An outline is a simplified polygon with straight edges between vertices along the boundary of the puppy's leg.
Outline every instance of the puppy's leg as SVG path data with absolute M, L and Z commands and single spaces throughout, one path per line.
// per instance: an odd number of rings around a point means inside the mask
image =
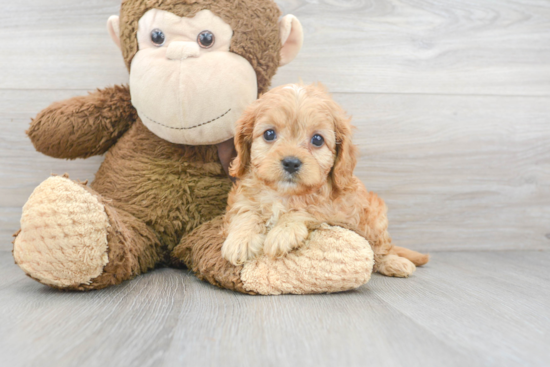
M 398 277 L 407 277 L 411 275 L 416 270 L 416 266 L 409 260 L 405 258 L 394 255 L 387 255 L 380 258 L 376 264 L 378 272 L 382 274 L 387 276 Z
M 268 256 L 275 257 L 283 256 L 301 244 L 307 239 L 309 232 L 307 225 L 310 218 L 306 213 L 288 213 L 281 217 L 275 226 L 268 232 L 264 245 L 264 251 Z
M 401 257 L 393 253 L 394 246 L 392 245 L 391 240 L 386 230 L 378 237 L 373 237 L 376 239 L 370 241 L 375 255 L 375 271 L 387 276 L 398 277 L 408 277 L 413 274 L 416 269 L 415 264 L 405 257 Z
M 265 226 L 260 217 L 254 213 L 250 212 L 234 215 L 228 227 L 228 235 L 222 247 L 222 256 L 234 265 L 239 265 L 256 256 L 261 252 L 266 237 L 265 233 L 266 231 Z
M 388 228 L 387 209 L 383 200 L 373 193 L 369 192 L 366 197 L 368 201 L 364 214 L 361 220 L 366 237 L 370 242 L 375 255 L 375 271 L 387 276 L 400 277 L 409 277 L 416 269 L 416 265 L 407 258 L 398 256 L 394 251 L 395 247 L 393 246 L 392 241 L 387 229 Z
M 405 258 L 409 260 L 417 266 L 422 266 L 429 262 L 429 258 L 430 258 L 428 254 L 423 254 L 409 249 L 396 246 L 393 246 L 391 252 L 392 253 Z

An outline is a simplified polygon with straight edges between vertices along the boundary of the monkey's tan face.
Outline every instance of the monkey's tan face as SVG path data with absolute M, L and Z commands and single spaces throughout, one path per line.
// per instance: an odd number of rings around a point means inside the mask
M 285 195 L 300 195 L 312 192 L 327 182 L 327 177 L 333 166 L 336 154 L 336 141 L 332 116 L 330 111 L 325 109 L 321 100 L 313 97 L 307 97 L 304 88 L 295 85 L 280 87 L 264 96 L 265 104 L 265 109 L 255 122 L 253 132 L 253 140 L 250 151 L 251 165 L 254 175 L 272 188 Z
M 144 124 L 156 135 L 173 143 L 195 145 L 215 144 L 233 138 L 235 131 L 235 123 L 247 106 L 257 98 L 257 83 L 255 71 L 247 60 L 229 51 L 233 31 L 228 24 L 208 10 L 199 11 L 193 18 L 179 17 L 169 12 L 156 9 L 151 9 L 140 19 L 138 33 L 139 50 L 131 62 L 130 85 L 133 104 Z

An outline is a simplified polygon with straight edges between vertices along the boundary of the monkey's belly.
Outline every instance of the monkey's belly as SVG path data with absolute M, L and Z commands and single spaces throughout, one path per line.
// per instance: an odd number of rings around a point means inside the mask
M 177 245 L 182 236 L 203 223 L 225 212 L 227 196 L 232 184 L 218 161 L 216 146 L 193 147 L 173 144 L 159 138 L 152 134 L 138 121 L 108 152 L 91 187 L 103 196 L 112 200 L 112 206 L 119 210 L 123 210 L 135 216 L 156 231 L 164 245 L 169 249 Z

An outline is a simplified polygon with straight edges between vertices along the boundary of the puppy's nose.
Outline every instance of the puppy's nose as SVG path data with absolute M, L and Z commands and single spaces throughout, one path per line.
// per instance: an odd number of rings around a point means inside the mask
M 302 163 L 298 158 L 294 157 L 286 157 L 281 161 L 284 168 L 287 172 L 292 174 L 293 173 L 297 172 L 300 168 L 302 164 Z

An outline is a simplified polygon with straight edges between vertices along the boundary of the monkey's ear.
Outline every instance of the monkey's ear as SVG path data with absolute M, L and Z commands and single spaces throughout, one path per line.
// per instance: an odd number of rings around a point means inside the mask
M 283 17 L 279 22 L 279 33 L 282 45 L 280 67 L 289 63 L 298 55 L 303 43 L 303 31 L 302 26 L 298 19 L 294 16 L 289 14 Z
M 107 27 L 110 35 L 115 44 L 117 45 L 120 50 L 121 48 L 120 37 L 119 16 L 114 15 L 110 17 L 109 18 L 107 22 Z

